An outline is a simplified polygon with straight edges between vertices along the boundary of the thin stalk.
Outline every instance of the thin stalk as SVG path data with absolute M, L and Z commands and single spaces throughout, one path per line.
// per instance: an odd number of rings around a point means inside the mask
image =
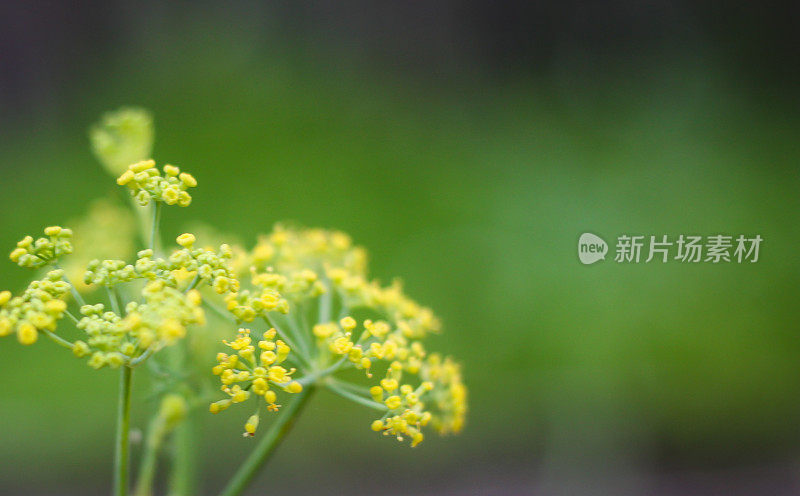
M 199 431 L 197 417 L 192 411 L 176 429 L 173 435 L 174 449 L 173 464 L 169 482 L 169 496 L 192 496 L 196 494 L 197 466 L 198 461 L 196 440 Z
M 220 496 L 240 496 L 252 481 L 280 444 L 286 434 L 290 431 L 303 408 L 314 391 L 315 387 L 311 386 L 296 394 L 292 395 L 292 399 L 288 403 L 281 411 L 277 418 L 270 426 L 268 430 L 250 455 L 234 475 L 220 494 Z
M 151 496 L 156 472 L 158 456 L 159 451 L 166 432 L 165 420 L 162 416 L 157 414 L 150 423 L 137 478 L 136 488 L 134 492 L 134 496 Z
M 345 398 L 379 411 L 385 412 L 389 409 L 384 405 L 364 397 L 340 387 L 332 383 L 327 383 L 326 387 L 333 392 Z
M 197 440 L 200 436 L 200 423 L 196 412 L 190 411 L 185 418 L 176 428 L 172 436 L 173 447 L 171 472 L 168 483 L 168 496 L 195 496 L 197 492 L 198 462 L 199 464 Z M 188 340 L 184 339 L 178 346 L 172 348 L 170 357 L 170 367 L 172 371 L 182 371 L 187 370 L 187 359 L 189 355 Z
M 346 389 L 355 393 L 370 396 L 369 387 L 352 383 L 347 381 L 341 380 L 334 377 L 329 377 L 327 380 L 328 383 L 331 383 L 339 387 Z
M 185 288 L 184 293 L 185 294 L 186 294 L 190 291 L 196 287 L 200 280 L 200 277 L 198 272 L 194 277 L 190 284 Z
M 107 286 L 105 287 L 107 294 L 108 298 L 113 312 L 118 315 L 122 316 L 120 312 L 120 303 L 117 293 L 116 295 L 116 290 Z
M 73 349 L 74 344 L 46 329 L 41 329 L 42 332 L 55 342 L 60 345 L 66 348 Z
M 318 319 L 319 323 L 326 323 L 330 321 L 331 317 L 332 297 L 331 292 L 330 285 L 326 284 L 326 289 L 324 293 L 320 296 L 319 305 L 319 315 Z
M 67 315 L 76 325 L 79 323 L 79 319 L 72 314 L 69 310 L 65 310 L 65 315 Z
M 161 213 L 161 203 L 156 201 L 153 210 L 152 223 L 151 227 L 150 242 L 149 246 L 151 250 L 156 251 L 156 247 L 160 249 L 159 243 L 157 242 Z
M 233 315 L 221 309 L 216 305 L 210 302 L 203 298 L 202 304 L 205 306 L 218 316 L 224 320 L 235 323 L 235 319 Z
M 264 315 L 263 319 L 268 326 L 275 329 L 278 334 L 294 352 L 294 356 L 300 359 L 302 366 L 311 368 L 311 360 L 309 356 L 302 347 L 299 347 L 295 344 L 297 339 L 293 333 L 290 338 L 290 336 L 283 327 L 276 325 L 273 320 Z
M 310 358 L 310 352 L 311 344 L 307 344 L 306 336 L 311 336 L 310 328 L 306 325 L 301 326 L 295 319 L 292 314 L 284 316 L 293 334 L 296 338 L 296 340 L 300 346 L 300 350 L 306 357 Z M 298 308 L 299 313 L 304 316 L 304 309 Z M 303 332 L 304 329 L 310 331 L 306 333 Z
M 326 376 L 335 372 L 341 368 L 347 361 L 347 357 L 345 356 L 332 365 L 324 369 L 314 371 L 302 378 L 297 381 L 298 382 L 305 387 L 314 383 L 322 377 Z
M 154 348 L 151 347 L 146 350 L 140 355 L 134 359 L 130 360 L 130 366 L 133 367 L 137 366 L 139 364 L 151 356 L 154 352 Z
M 151 202 L 145 206 L 140 206 L 133 196 L 128 196 L 130 202 L 131 208 L 135 213 L 139 232 L 139 236 L 142 246 L 146 246 L 149 241 L 148 236 L 152 221 L 152 211 L 154 208 L 154 204 L 159 202 Z
M 129 468 L 129 457 L 130 453 L 129 446 L 130 416 L 131 392 L 131 385 L 132 369 L 124 365 L 121 370 L 120 379 L 117 424 L 114 464 L 114 496 L 127 496 L 128 492 Z
M 71 293 L 76 302 L 81 306 L 86 305 L 86 302 L 68 278 L 65 272 L 62 276 L 63 281 L 69 283 Z M 63 270 L 60 266 L 56 264 L 57 265 L 53 265 L 58 269 Z

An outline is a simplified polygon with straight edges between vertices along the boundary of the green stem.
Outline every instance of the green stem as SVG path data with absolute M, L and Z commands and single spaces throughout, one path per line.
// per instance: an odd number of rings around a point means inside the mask
M 135 358 L 130 360 L 129 367 L 135 367 L 148 358 L 154 353 L 154 348 L 151 347 L 144 351 L 142 354 Z
M 325 384 L 329 390 L 345 398 L 379 411 L 385 412 L 389 409 L 385 405 L 359 395 L 332 383 Z
M 196 494 L 197 461 L 197 448 L 195 440 L 198 435 L 198 428 L 196 415 L 192 411 L 176 429 L 173 435 L 174 449 L 173 464 L 169 482 L 169 496 L 192 496 Z
M 62 277 L 63 281 L 67 283 L 70 287 L 71 293 L 76 302 L 80 306 L 86 305 L 86 302 L 65 274 Z M 64 271 L 57 263 L 53 266 L 58 269 Z
M 331 319 L 332 295 L 331 294 L 330 284 L 327 284 L 327 278 L 326 281 L 326 288 L 324 293 L 320 296 L 319 307 L 319 323 L 328 323 Z
M 55 342 L 60 345 L 66 348 L 70 349 L 74 349 L 74 344 L 64 339 L 52 332 L 46 329 L 41 329 L 42 332 Z
M 316 370 L 301 378 L 296 381 L 305 387 L 306 386 L 311 385 L 316 382 L 321 378 L 325 376 L 329 375 L 335 372 L 345 365 L 347 361 L 347 356 L 343 357 L 332 365 L 324 369 Z
M 299 351 L 310 360 L 310 350 L 311 344 L 307 344 L 306 336 L 312 336 L 310 327 L 306 325 L 299 325 L 293 316 L 294 314 L 284 316 L 294 336 L 296 341 L 300 346 Z M 305 316 L 304 309 L 298 308 L 300 314 Z M 303 332 L 304 329 L 310 332 Z
M 73 322 L 77 326 L 78 322 L 79 324 L 79 319 L 72 314 L 69 310 L 65 310 L 65 315 L 67 315 Z
M 107 286 L 105 287 L 110 304 L 112 310 L 116 315 L 122 316 L 120 310 L 121 307 L 119 298 L 116 290 Z
M 168 496 L 193 496 L 197 494 L 197 479 L 198 471 L 197 467 L 199 462 L 197 440 L 200 436 L 200 427 L 197 412 L 190 411 L 182 422 L 176 428 L 172 436 L 173 447 L 172 456 L 172 465 L 168 483 Z M 178 374 L 188 369 L 187 358 L 189 356 L 188 339 L 183 339 L 179 346 L 171 347 L 169 358 L 169 364 L 173 374 Z M 188 377 L 184 380 L 189 381 Z
M 223 310 L 216 305 L 210 302 L 204 297 L 202 303 L 205 306 L 222 319 L 230 322 L 235 323 L 236 321 L 233 315 L 224 310 Z
M 160 243 L 158 243 L 158 236 L 161 213 L 161 203 L 156 201 L 153 211 L 152 224 L 151 228 L 150 243 L 150 249 L 156 252 L 160 251 Z
M 194 277 L 190 284 L 185 288 L 184 293 L 185 294 L 186 294 L 190 291 L 196 287 L 200 280 L 200 277 L 198 272 Z
M 326 382 L 345 389 L 354 393 L 366 396 L 367 397 L 371 397 L 370 391 L 370 387 L 362 385 L 354 384 L 350 382 L 338 379 L 334 377 L 327 377 Z
M 156 415 L 151 421 L 148 430 L 148 435 L 146 439 L 144 449 L 137 479 L 136 489 L 133 494 L 136 496 L 151 496 L 153 484 L 155 477 L 159 450 L 165 435 L 166 431 L 164 418 L 160 415 Z
M 234 475 L 220 494 L 220 496 L 240 496 L 256 476 L 261 468 L 269 459 L 291 428 L 314 390 L 314 386 L 310 386 L 299 393 L 293 395 L 289 403 L 283 408 L 278 417 L 271 425 L 269 429 L 250 455 Z
M 118 406 L 117 427 L 114 463 L 114 496 L 126 496 L 128 492 L 129 464 L 129 441 L 130 419 L 131 389 L 131 383 L 132 369 L 123 365 L 120 377 L 119 398 Z
M 295 352 L 293 357 L 299 358 L 302 363 L 300 368 L 307 367 L 311 368 L 311 358 L 304 352 L 303 348 L 298 347 L 295 334 L 288 334 L 283 326 L 278 326 L 273 319 L 271 319 L 265 315 L 263 315 L 263 319 L 268 326 L 275 329 L 281 339 L 283 339 L 290 348 Z
M 154 208 L 154 204 L 159 202 L 151 202 L 145 206 L 140 206 L 133 196 L 128 196 L 131 208 L 135 212 L 139 232 L 139 236 L 142 246 L 146 246 L 149 241 L 148 235 L 151 228 L 152 218 L 153 216 L 152 211 Z

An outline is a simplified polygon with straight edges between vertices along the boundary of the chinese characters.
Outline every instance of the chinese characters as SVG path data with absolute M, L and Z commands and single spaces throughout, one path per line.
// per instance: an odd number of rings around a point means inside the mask
M 719 234 L 707 236 L 687 235 L 680 234 L 677 238 L 671 238 L 667 235 L 656 236 L 630 235 L 622 235 L 617 238 L 615 256 L 614 260 L 619 263 L 666 263 L 671 260 L 675 260 L 681 263 L 693 263 L 708 262 L 716 264 L 721 263 L 754 263 L 758 261 L 760 245 L 763 239 L 759 234 L 749 238 L 744 235 L 734 236 Z

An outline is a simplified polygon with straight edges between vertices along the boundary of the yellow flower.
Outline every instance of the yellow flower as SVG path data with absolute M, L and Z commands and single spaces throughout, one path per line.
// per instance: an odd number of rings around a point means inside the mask
M 169 164 L 163 167 L 164 176 L 155 166 L 155 160 L 143 160 L 130 165 L 117 179 L 117 185 L 126 186 L 130 191 L 136 202 L 143 206 L 147 205 L 152 201 L 185 207 L 191 203 L 191 197 L 187 189 L 197 186 L 197 181 L 189 173 L 180 173 L 180 169 Z
M 17 336 L 20 343 L 24 345 L 28 345 L 32 344 L 36 342 L 38 337 L 38 333 L 35 326 L 28 322 L 21 322 L 17 328 Z

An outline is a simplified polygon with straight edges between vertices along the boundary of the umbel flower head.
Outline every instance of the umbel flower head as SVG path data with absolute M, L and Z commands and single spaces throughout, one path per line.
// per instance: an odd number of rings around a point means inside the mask
M 295 368 L 288 369 L 282 366 L 291 350 L 286 343 L 276 337 L 276 329 L 270 329 L 264 332 L 257 343 L 253 343 L 250 329 L 241 328 L 234 342 L 224 341 L 224 344 L 233 350 L 233 354 L 221 353 L 217 355 L 218 365 L 213 368 L 213 374 L 220 376 L 221 390 L 230 397 L 210 404 L 210 412 L 217 413 L 226 409 L 232 404 L 247 401 L 252 395 L 262 397 L 269 411 L 278 411 L 276 388 L 291 393 L 300 393 L 303 388 L 299 382 L 293 381 L 291 376 L 296 372 Z M 246 429 L 246 434 L 252 436 L 258 424 L 258 414 L 249 419 Z
M 166 258 L 155 256 L 153 249 L 141 250 L 133 263 L 112 259 L 89 261 L 82 280 L 88 289 L 102 287 L 107 291 L 108 303 L 87 304 L 68 280 L 63 269 L 51 270 L 44 279 L 33 281 L 22 295 L 13 299 L 8 291 L 0 292 L 0 336 L 15 333 L 22 344 L 33 344 L 42 332 L 59 344 L 68 348 L 78 357 L 88 357 L 88 363 L 92 368 L 134 366 L 166 346 L 170 346 L 185 336 L 190 325 L 204 326 L 205 316 L 198 286 L 211 286 L 221 295 L 238 289 L 239 283 L 227 263 L 231 255 L 231 249 L 224 244 L 218 251 L 194 248 L 194 235 L 184 234 L 177 238 L 179 246 Z M 22 267 L 39 268 L 56 265 L 64 255 L 72 253 L 72 231 L 58 226 L 45 228 L 45 236 L 35 240 L 30 235 L 23 238 L 8 257 Z M 194 178 L 173 168 L 165 167 L 168 179 L 152 179 L 160 177 L 154 168 L 145 167 L 138 163 L 128 169 L 129 173 L 146 175 L 133 179 L 144 193 L 151 194 L 159 192 L 161 202 L 171 188 L 177 188 L 184 194 L 188 183 L 196 185 Z M 83 335 L 73 342 L 55 334 L 57 322 L 67 314 Z M 71 291 L 78 308 L 76 313 L 69 312 L 67 300 Z M 120 296 L 137 292 L 142 296 L 124 304 Z
M 73 249 L 71 242 L 72 232 L 70 229 L 65 229 L 59 226 L 52 226 L 44 229 L 45 237 L 40 237 L 35 240 L 30 236 L 26 236 L 18 242 L 15 249 L 10 253 L 9 258 L 21 267 L 32 268 L 40 268 L 58 261 L 61 256 L 72 253 Z
M 63 280 L 63 270 L 54 270 L 47 273 L 43 279 L 32 281 L 20 296 L 13 297 L 9 291 L 0 291 L 0 337 L 15 333 L 19 342 L 25 345 L 36 343 L 40 332 L 52 332 L 56 330 L 57 323 L 64 315 L 67 305 L 64 299 L 71 286 Z
M 267 330 L 258 346 L 271 346 L 271 339 L 278 335 L 285 347 L 280 359 L 296 366 L 291 369 L 298 392 L 307 384 L 322 385 L 347 398 L 379 411 L 381 415 L 372 422 L 371 429 L 417 446 L 424 438 L 424 429 L 431 427 L 443 434 L 459 432 L 463 427 L 467 411 L 467 392 L 462 380 L 460 366 L 451 358 L 428 353 L 423 343 L 425 336 L 440 331 L 441 324 L 432 311 L 406 296 L 398 281 L 386 287 L 368 277 L 365 249 L 352 245 L 351 238 L 342 232 L 317 229 L 295 229 L 278 225 L 271 234 L 261 236 L 253 249 L 246 253 L 243 263 L 238 264 L 240 281 L 247 281 L 245 290 L 227 295 L 228 301 L 239 301 L 242 293 L 262 295 L 274 292 L 285 302 L 281 312 L 261 315 L 254 311 L 241 314 L 241 305 L 228 305 L 238 321 L 252 322 L 259 318 Z M 255 369 L 263 374 L 271 363 L 258 363 L 250 337 L 250 330 L 240 332 L 235 341 L 226 345 L 245 352 L 245 356 L 220 353 L 214 373 L 221 376 L 223 391 L 231 397 L 213 403 L 210 410 L 216 413 L 246 399 L 253 390 L 272 392 L 253 383 Z M 338 373 L 348 369 L 362 369 L 369 384 L 360 385 L 339 378 Z M 258 414 L 245 423 L 246 434 L 253 435 L 259 419 Z M 270 395 L 267 404 L 272 405 L 274 396 Z
M 187 207 L 191 202 L 191 197 L 187 190 L 197 186 L 197 181 L 192 175 L 181 171 L 178 167 L 166 164 L 163 168 L 164 176 L 155 166 L 155 160 L 145 160 L 129 166 L 128 170 L 122 173 L 117 180 L 118 184 L 129 188 L 137 203 L 142 206 L 146 206 L 152 201 Z

